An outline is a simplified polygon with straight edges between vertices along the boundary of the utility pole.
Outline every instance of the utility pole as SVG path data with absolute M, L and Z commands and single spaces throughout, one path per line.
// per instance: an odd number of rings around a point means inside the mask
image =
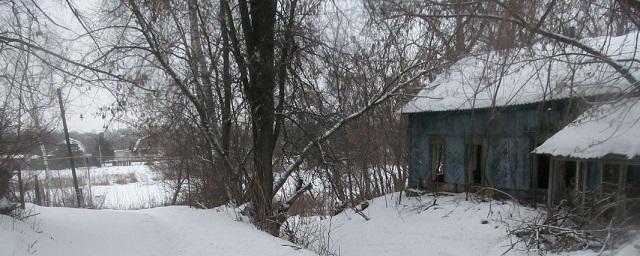
M 101 146 L 102 140 L 100 140 L 98 144 L 99 158 L 99 162 L 101 168 L 103 165 L 103 160 Z
M 25 203 L 24 190 L 22 176 L 22 169 L 21 164 L 23 160 L 24 162 L 24 155 L 22 154 L 21 153 L 22 157 L 12 157 L 14 162 L 15 160 L 17 163 L 18 172 L 19 198 L 22 210 L 23 209 L 25 209 Z M 21 141 L 22 110 L 23 105 L 22 102 L 22 85 L 20 85 L 19 98 L 18 118 L 17 139 L 19 141 Z M 23 158 L 21 159 L 18 158 Z
M 93 207 L 93 198 L 91 184 L 90 165 L 89 157 L 85 157 L 85 163 L 87 170 L 86 168 L 87 183 L 89 198 L 89 207 Z
M 70 162 L 75 191 L 76 195 L 77 203 L 77 207 L 82 207 L 81 192 L 79 188 L 78 183 L 73 156 L 66 120 L 64 107 L 63 105 L 61 89 L 58 87 L 57 91 L 60 109 L 63 126 L 65 137 L 67 150 L 67 154 Z

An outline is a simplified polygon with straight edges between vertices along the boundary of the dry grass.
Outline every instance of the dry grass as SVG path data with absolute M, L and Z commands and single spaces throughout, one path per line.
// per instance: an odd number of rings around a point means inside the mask
M 127 174 L 117 174 L 111 175 L 113 179 L 113 183 L 123 185 L 131 183 L 139 182 L 135 174 L 133 173 L 129 173 Z

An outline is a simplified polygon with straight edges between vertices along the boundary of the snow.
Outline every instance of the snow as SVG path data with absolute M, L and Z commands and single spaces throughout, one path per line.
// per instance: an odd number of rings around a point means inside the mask
M 131 175 L 135 176 L 136 180 L 144 182 L 150 182 L 160 176 L 151 170 L 149 165 L 144 165 L 135 163 L 135 164 L 127 166 L 110 166 L 96 167 L 92 166 L 87 170 L 90 172 L 92 183 L 115 183 L 118 176 L 124 176 Z M 50 170 L 48 175 L 53 175 L 57 177 L 72 177 L 71 169 L 63 169 L 61 170 Z M 38 175 L 39 179 L 44 179 L 45 175 L 44 170 L 26 170 L 22 172 L 26 176 L 31 176 Z M 79 178 L 82 179 L 86 178 L 87 167 L 77 167 L 76 172 Z
M 624 245 L 617 250 L 615 255 L 618 256 L 635 256 L 640 255 L 640 236 L 639 234 L 636 238 L 629 242 Z
M 69 138 L 70 144 L 75 144 L 78 146 L 78 150 L 84 153 L 88 152 L 84 144 L 80 141 L 73 138 Z M 63 141 L 58 142 L 58 145 L 66 145 L 66 140 L 61 140 Z
M 367 221 L 352 210 L 348 210 L 336 216 L 318 221 L 330 238 L 330 251 L 344 255 L 402 255 L 406 256 L 417 255 L 499 255 L 508 250 L 510 243 L 507 234 L 507 227 L 515 221 L 535 216 L 536 211 L 509 203 L 465 201 L 464 194 L 437 197 L 436 205 L 424 210 L 433 203 L 434 196 L 425 196 L 414 198 L 403 197 L 401 204 L 397 206 L 398 192 L 384 197 L 376 198 L 370 201 L 370 206 L 363 211 L 371 220 Z M 482 224 L 482 220 L 488 220 L 488 224 Z M 515 251 L 511 255 L 520 255 Z M 330 226 L 331 232 L 327 233 Z
M 91 178 L 91 199 L 94 206 L 103 209 L 135 209 L 148 208 L 165 205 L 169 202 L 174 190 L 168 185 L 173 181 L 165 181 L 161 180 L 160 174 L 152 170 L 150 165 L 132 165 L 130 166 L 118 166 L 90 167 L 89 171 Z M 70 180 L 72 176 L 70 169 L 49 171 L 50 179 L 50 186 L 54 187 L 59 186 L 59 178 Z M 52 188 L 50 196 L 52 202 L 61 197 L 60 193 L 71 195 L 74 193 L 72 187 L 59 188 Z M 25 179 L 32 179 L 32 177 L 37 175 L 40 181 L 45 181 L 45 173 L 41 170 L 22 171 Z M 81 184 L 85 184 L 88 181 L 87 168 L 76 168 L 77 177 Z M 83 189 L 88 195 L 89 187 L 85 185 Z M 33 191 L 29 191 L 27 195 L 31 195 Z
M 476 198 L 466 201 L 464 194 L 454 194 L 435 197 L 431 195 L 408 198 L 403 196 L 401 203 L 397 204 L 399 192 L 371 200 L 368 208 L 363 211 L 371 220 L 366 220 L 352 210 L 348 210 L 334 217 L 292 217 L 290 221 L 307 227 L 300 229 L 323 235 L 316 239 L 315 249 L 329 246 L 328 251 L 338 255 L 348 256 L 365 255 L 401 255 L 405 256 L 420 255 L 472 255 L 476 256 L 489 255 L 528 255 L 539 255 L 537 251 L 527 252 L 522 242 L 510 250 L 512 239 L 507 235 L 508 231 L 533 218 L 539 217 L 545 209 L 533 209 L 508 201 L 481 201 Z M 635 244 L 640 244 L 640 240 L 604 255 L 639 255 L 637 254 L 622 254 L 628 251 L 634 252 Z M 598 255 L 598 253 L 590 250 L 559 253 L 558 256 L 585 256 Z M 436 198 L 436 205 L 432 204 Z
M 29 205 L 30 209 L 39 214 L 24 221 L 17 221 L 6 216 L 0 216 L 0 249 L 4 255 L 20 256 L 25 255 L 80 256 L 90 255 L 94 256 L 133 255 L 137 256 L 180 255 L 186 256 L 215 255 L 316 255 L 309 251 L 297 248 L 288 242 L 257 230 L 251 224 L 234 221 L 233 212 L 225 208 L 202 210 L 175 206 L 133 211 L 97 210 L 62 208 L 48 208 Z
M 636 157 L 640 156 L 640 99 L 636 98 L 633 98 L 614 103 L 605 104 L 591 108 L 580 116 L 570 124 L 555 134 L 541 145 L 533 151 L 534 153 L 543 154 L 549 154 L 555 156 L 561 156 L 581 158 L 601 158 L 611 154 L 624 156 L 630 159 Z
M 157 182 L 146 184 L 143 182 L 136 182 L 122 185 L 117 184 L 101 186 L 92 186 L 93 203 L 97 207 L 103 209 L 120 209 L 124 210 L 129 209 L 140 209 L 166 205 L 170 203 L 170 197 L 172 192 L 170 188 L 164 186 L 162 182 Z
M 100 210 L 42 207 L 28 204 L 29 213 L 36 215 L 21 221 L 0 215 L 0 251 L 11 256 L 36 255 L 65 256 L 88 255 L 96 256 L 119 255 L 267 255 L 317 255 L 312 252 L 258 230 L 237 215 L 238 209 L 225 206 L 207 210 L 195 209 L 183 206 L 172 206 L 141 210 Z M 370 206 L 363 211 L 370 220 L 366 220 L 352 210 L 348 210 L 334 217 L 290 217 L 290 223 L 298 222 L 299 235 L 310 234 L 319 237 L 308 237 L 311 241 L 310 249 L 329 248 L 323 252 L 346 256 L 369 255 L 502 255 L 539 255 L 535 252 L 527 253 L 521 243 L 510 250 L 512 240 L 507 234 L 508 230 L 543 213 L 544 209 L 535 210 L 509 201 L 485 201 L 473 196 L 467 201 L 464 194 L 447 194 L 436 197 L 429 195 L 412 198 L 403 197 L 401 203 L 397 205 L 399 192 L 369 200 Z M 638 256 L 640 240 L 640 236 L 617 249 L 602 255 Z M 557 254 L 559 256 L 595 256 L 597 252 L 587 250 Z
M 423 89 L 401 109 L 401 113 L 413 113 L 429 111 L 444 111 L 491 107 L 494 103 L 496 107 L 532 103 L 548 100 L 579 96 L 592 96 L 608 93 L 619 93 L 630 88 L 630 83 L 619 75 L 612 67 L 593 58 L 585 56 L 581 50 L 571 47 L 560 49 L 549 45 L 537 44 L 529 49 L 513 49 L 506 51 L 491 52 L 463 58 L 454 64 Z M 636 53 L 637 31 L 623 36 L 609 38 L 605 37 L 586 39 L 580 42 L 600 50 L 615 60 L 633 58 Z M 630 72 L 636 77 L 640 77 L 637 65 L 630 65 Z

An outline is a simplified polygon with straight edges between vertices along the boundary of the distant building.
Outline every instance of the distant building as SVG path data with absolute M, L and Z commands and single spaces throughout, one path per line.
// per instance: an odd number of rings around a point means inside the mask
M 146 136 L 138 139 L 135 144 L 133 148 L 133 154 L 137 157 L 144 160 L 156 157 L 159 153 L 156 141 L 158 141 L 152 136 Z
M 99 161 L 89 153 L 88 154 L 85 146 L 82 142 L 78 140 L 73 138 L 69 138 L 71 150 L 74 161 L 75 167 L 98 166 L 100 165 Z M 68 151 L 66 143 L 66 140 L 62 140 L 55 145 L 55 149 L 49 157 L 49 165 L 51 169 L 65 169 L 70 168 L 70 161 L 68 155 Z
M 133 160 L 134 156 L 132 152 L 130 150 L 126 149 L 124 150 L 114 150 L 114 159 L 113 164 L 115 165 L 122 166 L 126 166 L 130 165 Z
M 0 155 L 0 171 L 14 171 L 20 169 L 24 170 L 28 167 L 28 163 L 29 161 L 27 156 L 22 154 L 15 154 L 13 155 Z
M 84 156 L 87 152 L 86 148 L 83 143 L 78 140 L 69 137 L 71 149 L 74 156 L 77 155 Z M 56 153 L 66 156 L 67 155 L 67 151 L 66 140 L 62 140 L 56 144 Z

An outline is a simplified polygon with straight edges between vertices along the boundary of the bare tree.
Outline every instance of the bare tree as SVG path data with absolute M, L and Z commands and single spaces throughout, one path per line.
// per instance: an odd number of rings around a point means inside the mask
M 366 64 L 368 59 L 376 62 L 364 76 L 370 75 L 375 86 L 373 90 L 368 90 L 353 108 L 343 109 L 329 122 L 324 122 L 323 128 L 308 134 L 307 142 L 298 143 L 295 147 L 285 147 L 284 133 L 289 131 L 307 114 L 327 115 L 328 111 L 309 111 L 316 103 L 331 104 L 331 96 L 326 95 L 327 85 L 318 83 L 312 72 L 324 72 L 322 63 L 345 53 L 325 44 L 321 35 L 313 26 L 314 13 L 320 12 L 322 6 L 315 1 L 223 1 L 218 6 L 199 1 L 154 3 L 129 0 L 108 11 L 120 25 L 106 28 L 127 36 L 117 45 L 103 45 L 104 49 L 114 49 L 104 59 L 126 57 L 139 64 L 137 70 L 150 76 L 145 84 L 155 83 L 159 91 L 170 92 L 186 103 L 183 113 L 191 117 L 204 139 L 203 159 L 215 170 L 223 170 L 221 176 L 225 186 L 235 185 L 226 188 L 228 199 L 240 202 L 249 199 L 254 207 L 254 220 L 258 226 L 274 234 L 278 232 L 282 216 L 291 205 L 274 206 L 272 202 L 277 191 L 281 189 L 289 176 L 301 166 L 308 154 L 318 149 L 334 134 L 348 123 L 357 119 L 394 96 L 402 89 L 417 82 L 426 73 L 424 63 L 412 57 L 398 65 L 388 66 L 391 62 L 383 59 L 393 57 L 388 50 L 385 55 L 357 54 L 357 51 L 369 52 L 390 48 L 391 43 L 374 48 L 367 42 L 359 49 L 350 49 L 353 59 L 344 58 L 355 65 Z M 233 136 L 250 136 L 250 144 L 243 146 L 232 146 Z M 282 159 L 282 174 L 274 181 L 274 158 Z M 321 50 L 331 53 L 324 58 L 317 57 L 316 53 Z M 246 180 L 246 196 L 242 192 L 242 180 Z M 292 153 L 274 153 L 276 149 L 285 150 Z M 161 78 L 168 78 L 170 82 L 163 82 Z

